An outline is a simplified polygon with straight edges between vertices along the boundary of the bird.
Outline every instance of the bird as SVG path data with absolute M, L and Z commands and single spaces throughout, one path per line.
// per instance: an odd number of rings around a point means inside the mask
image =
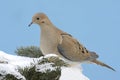
M 33 24 L 37 24 L 39 25 L 41 30 L 40 41 L 40 48 L 44 56 L 45 55 L 52 53 L 55 54 L 64 59 L 71 62 L 80 63 L 87 62 L 94 63 L 98 65 L 100 65 L 104 67 L 106 67 L 114 71 L 115 71 L 115 69 L 108 65 L 96 59 L 99 57 L 97 53 L 96 55 L 96 52 L 90 51 L 86 49 L 83 45 L 70 34 L 66 32 L 63 31 L 55 26 L 51 21 L 46 14 L 41 12 L 42 13 L 36 13 L 32 18 L 32 22 L 28 25 L 29 27 Z

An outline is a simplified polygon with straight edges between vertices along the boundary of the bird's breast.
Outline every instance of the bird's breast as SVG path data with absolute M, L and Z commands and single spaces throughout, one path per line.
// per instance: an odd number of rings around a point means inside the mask
M 47 34 L 41 33 L 40 46 L 41 50 L 45 56 L 46 55 L 52 53 L 56 53 L 57 51 L 58 40 L 58 36 L 55 32 L 54 35 L 54 37 L 51 33 Z

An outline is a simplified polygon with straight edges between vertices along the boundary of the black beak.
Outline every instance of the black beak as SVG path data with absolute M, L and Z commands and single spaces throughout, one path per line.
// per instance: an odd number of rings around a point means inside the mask
M 34 23 L 32 22 L 27 26 L 29 27 Z

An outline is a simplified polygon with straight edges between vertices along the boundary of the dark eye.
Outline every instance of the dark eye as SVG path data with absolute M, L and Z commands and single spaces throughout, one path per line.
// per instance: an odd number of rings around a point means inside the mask
M 38 20 L 41 18 L 36 18 Z

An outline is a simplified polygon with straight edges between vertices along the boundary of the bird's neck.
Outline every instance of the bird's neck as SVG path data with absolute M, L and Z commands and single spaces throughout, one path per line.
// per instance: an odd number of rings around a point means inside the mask
M 52 23 L 49 19 L 46 19 L 44 24 L 39 24 L 41 29 L 41 39 L 43 40 L 47 40 L 55 38 L 57 39 L 59 36 L 56 35 L 59 35 L 62 31 L 59 29 L 53 24 Z
M 47 34 L 46 33 L 50 34 L 51 32 L 55 32 L 53 31 L 57 29 L 53 24 L 48 25 L 44 24 L 42 25 L 40 25 L 41 31 L 41 33 Z

